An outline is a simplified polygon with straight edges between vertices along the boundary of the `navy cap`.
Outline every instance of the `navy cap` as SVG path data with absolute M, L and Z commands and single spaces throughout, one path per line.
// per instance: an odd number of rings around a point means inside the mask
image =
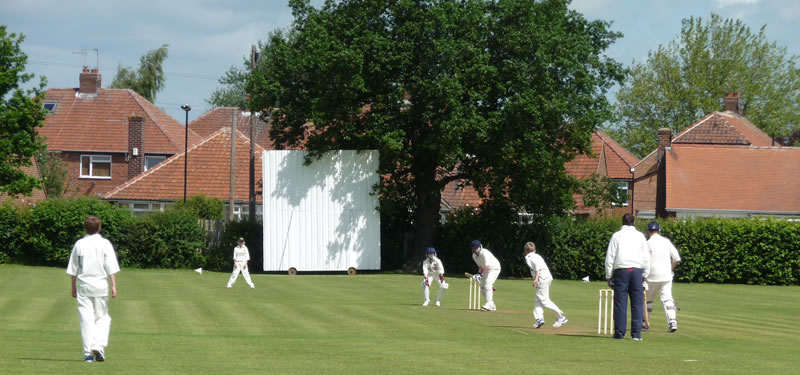
M 239 237 L 237 242 L 243 242 L 245 241 L 243 237 Z
M 473 240 L 471 243 L 471 248 L 480 248 L 481 246 L 481 244 L 479 240 Z
M 647 224 L 648 231 L 660 231 L 660 227 L 659 223 L 655 221 L 652 221 Z
M 429 247 L 426 249 L 426 253 L 431 253 L 436 254 L 436 252 L 434 248 L 433 247 Z

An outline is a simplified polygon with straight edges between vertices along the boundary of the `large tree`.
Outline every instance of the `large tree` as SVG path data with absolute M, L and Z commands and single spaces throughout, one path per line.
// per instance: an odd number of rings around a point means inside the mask
M 708 113 L 722 110 L 724 97 L 727 93 L 739 92 L 742 114 L 768 134 L 783 138 L 800 127 L 800 70 L 797 66 L 797 56 L 787 56 L 786 49 L 768 41 L 765 34 L 766 24 L 755 34 L 739 19 L 722 19 L 719 15 L 711 14 L 710 21 L 692 17 L 683 20 L 680 34 L 677 39 L 650 52 L 645 62 L 633 64 L 630 78 L 618 93 L 616 111 L 619 120 L 608 132 L 624 146 L 641 157 L 657 147 L 657 128 L 670 128 L 675 134 Z
M 168 45 L 164 44 L 159 48 L 148 52 L 140 58 L 140 64 L 138 69 L 134 71 L 132 68 L 119 65 L 118 70 L 109 87 L 112 88 L 127 88 L 133 90 L 152 103 L 155 102 L 157 93 L 163 89 L 165 85 L 166 78 L 162 68 L 163 63 L 168 55 Z
M 24 34 L 8 33 L 6 25 L 0 25 L 0 192 L 12 195 L 31 194 L 34 187 L 39 187 L 39 180 L 24 173 L 21 168 L 32 165 L 33 155 L 45 146 L 37 135 L 36 128 L 43 125 L 46 113 L 42 107 L 42 91 L 47 83 L 44 77 L 40 77 L 39 86 L 31 89 L 23 89 L 22 85 L 31 80 L 34 75 L 24 71 L 28 56 L 21 50 L 21 44 L 24 40 Z
M 307 0 L 291 0 L 294 22 L 289 30 L 272 34 L 247 86 L 255 108 L 268 108 L 273 122 L 270 134 L 278 147 L 304 145 L 314 157 L 333 149 L 379 149 L 382 204 L 399 205 L 413 214 L 417 254 L 430 245 L 439 215 L 441 189 L 454 179 L 471 186 L 493 202 L 512 206 L 517 210 L 544 215 L 560 213 L 573 204 L 570 193 L 576 182 L 565 173 L 564 163 L 589 148 L 592 131 L 612 115 L 604 93 L 621 78 L 621 65 L 601 54 L 620 34 L 609 31 L 607 22 L 587 20 L 567 7 L 569 1 L 401 0 L 390 2 L 363 0 L 327 1 L 321 9 L 312 8 Z

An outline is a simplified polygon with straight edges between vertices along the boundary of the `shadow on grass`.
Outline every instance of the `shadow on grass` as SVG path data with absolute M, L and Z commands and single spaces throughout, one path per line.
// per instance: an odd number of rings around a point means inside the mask
M 65 362 L 84 362 L 84 360 L 82 359 L 64 359 L 44 358 L 19 358 L 20 360 L 37 361 L 44 361 Z

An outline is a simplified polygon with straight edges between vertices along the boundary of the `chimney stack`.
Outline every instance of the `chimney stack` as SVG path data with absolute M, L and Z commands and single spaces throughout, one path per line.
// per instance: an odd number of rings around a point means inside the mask
M 143 148 L 144 140 L 144 118 L 135 115 L 128 118 L 128 153 L 129 157 L 128 168 L 128 179 L 131 179 L 144 171 L 144 152 Z
M 79 93 L 84 94 L 97 94 L 101 85 L 101 76 L 98 69 L 91 69 L 84 68 L 79 77 Z
M 657 158 L 660 159 L 664 152 L 667 147 L 671 147 L 671 143 L 672 137 L 671 130 L 668 128 L 660 128 L 658 131 L 658 139 Z
M 731 93 L 728 93 L 724 99 L 724 111 L 729 111 L 733 112 L 737 114 L 741 114 L 741 111 L 739 98 L 739 94 L 735 92 Z

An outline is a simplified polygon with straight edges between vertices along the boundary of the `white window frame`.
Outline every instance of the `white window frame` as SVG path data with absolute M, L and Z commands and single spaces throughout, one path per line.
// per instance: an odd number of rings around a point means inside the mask
M 42 104 L 43 108 L 48 111 L 48 114 L 54 112 L 58 104 L 58 102 L 57 101 L 45 100 Z M 46 108 L 48 105 L 52 105 L 53 107 L 52 109 L 48 109 Z
M 611 205 L 618 207 L 626 207 L 630 204 L 628 202 L 630 198 L 629 191 L 629 182 L 627 181 L 615 181 L 611 182 L 614 183 L 617 187 L 617 191 L 624 191 L 625 193 L 626 199 L 624 203 L 620 205 L 621 204 L 614 203 Z
M 166 160 L 166 156 L 164 155 L 146 155 L 145 157 L 144 170 L 146 171 L 149 169 L 148 164 L 148 159 L 154 159 L 158 158 L 159 160 L 158 162 L 153 165 L 153 167 Z
M 101 179 L 112 179 L 113 175 L 113 162 L 112 164 L 113 159 L 111 155 L 93 155 L 82 154 L 80 157 L 80 178 Z M 102 163 L 107 162 L 109 166 L 109 176 L 93 176 L 94 166 L 95 163 Z M 85 156 L 89 158 L 89 174 L 84 176 L 83 172 L 83 165 Z

